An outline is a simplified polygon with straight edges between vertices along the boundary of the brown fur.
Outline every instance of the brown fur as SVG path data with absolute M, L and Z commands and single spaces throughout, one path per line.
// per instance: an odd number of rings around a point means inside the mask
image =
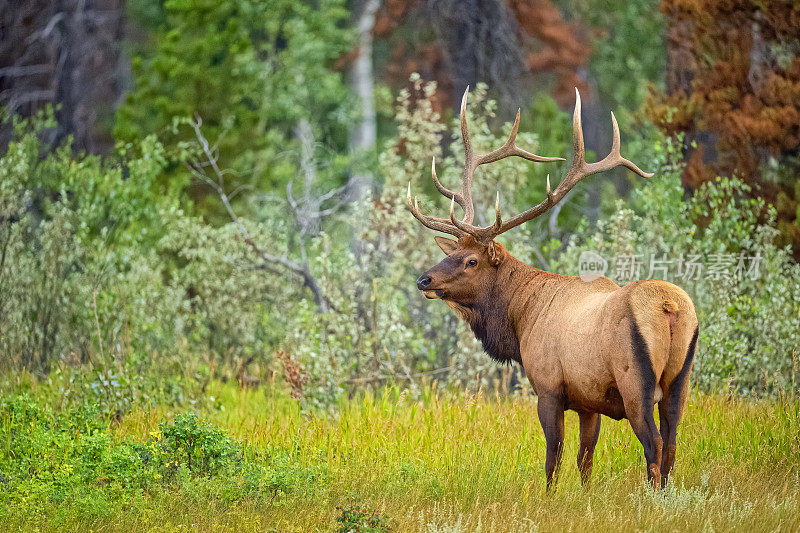
M 604 277 L 586 283 L 577 277 L 552 274 L 517 261 L 501 244 L 483 245 L 467 234 L 456 242 L 438 236 L 436 240 L 448 257 L 420 277 L 418 284 L 428 298 L 441 298 L 469 324 L 489 355 L 500 362 L 520 361 L 538 398 L 538 412 L 547 442 L 546 474 L 549 489 L 560 463 L 563 440 L 563 419 L 566 408 L 579 412 L 581 423 L 581 442 L 578 460 L 582 480 L 588 484 L 602 414 L 615 419 L 627 418 L 643 446 L 649 479 L 665 484 L 674 461 L 677 427 L 686 397 L 697 336 L 698 324 L 693 303 L 681 288 L 661 280 L 643 280 L 621 287 Z M 662 431 L 657 430 L 652 410 L 658 401 Z

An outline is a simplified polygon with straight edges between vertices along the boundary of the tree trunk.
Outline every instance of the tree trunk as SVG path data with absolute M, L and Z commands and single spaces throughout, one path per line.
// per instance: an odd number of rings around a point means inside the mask
M 75 148 L 95 153 L 107 153 L 114 145 L 105 115 L 118 105 L 124 90 L 119 81 L 119 73 L 126 61 L 119 49 L 124 31 L 124 0 L 31 0 L 24 2 L 17 0 L 0 0 L 0 52 L 0 103 L 8 112 L 29 117 L 50 103 L 61 106 L 56 112 L 58 125 L 45 141 L 56 144 L 72 134 Z M 0 147 L 9 142 L 12 128 L 7 124 L 0 126 Z
M 359 101 L 361 110 L 361 117 L 351 132 L 350 145 L 351 154 L 357 157 L 368 153 L 374 149 L 377 135 L 376 116 L 373 91 L 374 84 L 372 58 L 372 32 L 375 22 L 375 15 L 380 3 L 379 0 L 365 0 L 362 4 L 357 26 L 359 38 L 358 54 L 352 66 L 350 77 L 352 87 Z M 348 180 L 346 197 L 350 201 L 362 198 L 372 190 L 374 179 L 371 173 L 358 170 Z

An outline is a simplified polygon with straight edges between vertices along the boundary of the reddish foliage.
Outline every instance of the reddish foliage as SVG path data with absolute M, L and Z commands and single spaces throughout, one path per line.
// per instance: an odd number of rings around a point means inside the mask
M 302 399 L 304 386 L 308 378 L 303 373 L 299 364 L 292 359 L 291 354 L 282 350 L 277 350 L 276 353 L 279 359 L 283 362 L 285 373 L 285 381 L 291 386 L 291 397 L 298 400 Z
M 585 95 L 589 92 L 586 83 L 578 74 L 578 70 L 586 65 L 591 51 L 585 39 L 581 38 L 581 29 L 575 22 L 566 22 L 556 7 L 548 0 L 509 0 L 508 4 L 524 32 L 540 41 L 546 47 L 541 50 L 529 53 L 527 57 L 528 69 L 535 74 L 552 72 L 556 75 L 557 83 L 552 94 L 563 108 L 572 104 L 574 100 L 574 87 L 578 87 Z
M 387 37 L 399 27 L 404 21 L 409 12 L 416 2 L 413 0 L 386 0 L 379 11 L 377 13 L 373 33 L 376 37 Z
M 685 132 L 689 163 L 684 176 L 684 185 L 695 187 L 719 174 L 735 174 L 751 184 L 760 185 L 760 191 L 768 200 L 779 204 L 784 234 L 800 251 L 800 231 L 796 218 L 798 199 L 793 184 L 762 180 L 761 169 L 769 157 L 780 158 L 800 155 L 800 58 L 798 54 L 800 27 L 800 6 L 787 1 L 765 2 L 741 0 L 662 0 L 661 9 L 667 16 L 669 25 L 667 38 L 669 59 L 666 94 L 652 92 L 647 105 L 648 116 L 667 134 Z M 698 146 L 693 149 L 689 145 L 692 141 Z

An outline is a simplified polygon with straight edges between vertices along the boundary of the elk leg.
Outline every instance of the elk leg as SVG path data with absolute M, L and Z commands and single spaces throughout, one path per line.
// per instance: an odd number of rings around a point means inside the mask
M 622 397 L 626 415 L 634 432 L 642 445 L 646 461 L 648 479 L 655 488 L 661 477 L 660 466 L 662 459 L 662 452 L 663 440 L 656 426 L 653 414 L 655 393 L 657 385 L 657 379 L 654 373 L 653 364 L 648 345 L 635 320 L 629 320 L 633 365 L 627 373 L 616 378 L 617 384 Z
M 547 492 L 551 491 L 557 479 L 560 467 L 564 436 L 564 403 L 557 395 L 539 395 L 537 407 L 538 416 L 544 432 L 546 443 L 546 453 L 545 470 L 547 482 Z
M 671 382 L 668 387 L 662 387 L 666 393 L 659 403 L 659 412 L 661 431 L 665 446 L 664 454 L 661 465 L 661 487 L 665 487 L 674 464 L 676 450 L 677 428 L 682 416 L 689 389 L 689 374 L 693 361 L 699 331 L 696 329 L 688 349 L 682 368 Z
M 581 477 L 581 482 L 584 486 L 588 485 L 591 475 L 594 451 L 598 440 L 601 422 L 601 415 L 597 413 L 579 412 L 580 432 L 580 445 L 577 459 L 577 463 Z
M 660 432 L 664 441 L 664 447 L 661 465 L 661 488 L 666 487 L 670 472 L 674 463 L 676 447 L 676 438 L 677 420 L 672 413 L 669 412 L 669 393 L 659 403 L 659 418 Z
M 661 465 L 661 487 L 665 487 L 674 464 L 676 450 L 677 428 L 681 418 L 686 398 L 688 395 L 689 379 L 682 380 L 677 378 L 672 383 L 664 397 L 659 403 L 659 413 L 661 432 L 665 447 Z
M 662 454 L 663 440 L 656 426 L 653 414 L 652 397 L 652 392 L 644 402 L 638 399 L 625 404 L 627 417 L 634 432 L 642 445 L 647 465 L 648 479 L 655 489 L 661 478 L 660 469 Z

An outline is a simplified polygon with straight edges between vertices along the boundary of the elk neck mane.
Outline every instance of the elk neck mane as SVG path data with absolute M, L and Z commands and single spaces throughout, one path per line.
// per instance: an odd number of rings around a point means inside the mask
M 520 343 L 510 312 L 510 304 L 515 292 L 512 287 L 519 287 L 525 284 L 524 277 L 532 278 L 538 270 L 510 257 L 500 268 L 496 281 L 477 302 L 467 304 L 445 300 L 446 304 L 454 310 L 460 318 L 468 323 L 476 338 L 481 341 L 484 350 L 491 358 L 500 363 L 509 364 L 513 361 L 521 363 Z

